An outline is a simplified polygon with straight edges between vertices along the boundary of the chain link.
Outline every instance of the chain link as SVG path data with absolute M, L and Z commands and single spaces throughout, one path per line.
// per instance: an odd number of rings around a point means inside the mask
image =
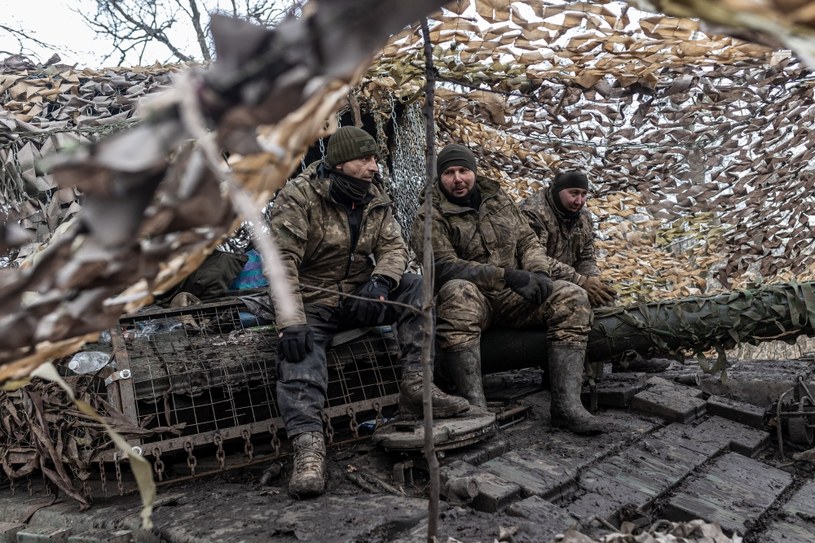
M 103 460 L 99 460 L 100 478 L 102 491 L 104 496 L 107 497 L 108 495 L 107 484 L 106 473 L 106 469 L 105 464 Z
M 190 469 L 191 476 L 195 477 L 195 469 L 197 465 L 197 459 L 193 453 L 193 445 L 191 441 L 187 440 L 184 444 L 184 448 L 187 453 L 187 464 Z
M 384 422 L 384 416 L 382 410 L 382 404 L 377 400 L 372 401 L 372 406 L 376 414 L 375 417 L 375 428 L 379 429 Z
M 120 496 L 124 495 L 124 487 L 121 468 L 120 461 L 118 457 L 118 452 L 114 456 L 114 464 L 117 483 L 117 488 Z
M 248 429 L 243 429 L 241 433 L 244 440 L 244 452 L 249 462 L 253 460 L 253 453 L 254 449 L 250 438 L 250 433 Z
M 320 138 L 319 141 L 319 148 L 321 156 L 321 159 L 325 159 L 326 155 L 325 143 L 324 138 Z
M 321 412 L 321 417 L 323 421 L 325 429 L 325 435 L 327 439 L 327 445 L 333 445 L 334 435 L 335 431 L 331 423 L 330 417 L 326 414 L 325 410 Z
M 165 466 L 161 458 L 161 452 L 158 447 L 154 447 L 152 451 L 154 458 L 155 458 L 153 467 L 157 477 L 159 481 L 162 481 L 165 468 Z
M 359 438 L 359 424 L 356 418 L 356 413 L 354 409 L 349 405 L 346 409 L 346 413 L 349 417 L 349 426 L 352 432 L 354 438 Z
M 213 441 L 217 448 L 216 453 L 216 457 L 219 463 L 220 470 L 225 470 L 225 454 L 223 446 L 223 440 L 222 436 L 217 432 L 214 436 Z
M 273 449 L 275 458 L 280 456 L 281 442 L 278 433 L 278 429 L 275 423 L 270 423 L 269 431 L 271 435 L 271 445 Z

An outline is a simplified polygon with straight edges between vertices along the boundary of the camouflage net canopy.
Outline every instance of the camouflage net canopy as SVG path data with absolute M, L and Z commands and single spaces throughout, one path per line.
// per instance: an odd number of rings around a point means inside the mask
M 458 0 L 430 18 L 434 60 L 438 73 L 436 116 L 439 145 L 453 141 L 467 144 L 480 158 L 480 169 L 499 180 L 519 199 L 547 184 L 556 170 L 571 168 L 586 170 L 593 184 L 589 208 L 597 222 L 602 271 L 620 293 L 622 303 L 683 297 L 770 283 L 815 279 L 813 202 L 813 148 L 808 144 L 815 110 L 812 75 L 790 51 L 705 32 L 698 21 L 639 11 L 628 3 L 484 0 Z M 76 191 L 57 189 L 35 161 L 73 136 L 90 138 L 132 117 L 132 99 L 163 86 L 176 66 L 78 72 L 66 67 L 4 67 L 1 78 L 5 111 L 0 112 L 3 207 L 16 211 L 41 242 L 76 208 Z M 415 194 L 424 182 L 424 126 L 420 111 L 425 62 L 421 35 L 416 26 L 392 37 L 350 99 L 346 114 L 362 112 L 366 128 L 375 131 L 387 158 L 400 220 L 409 224 L 417 204 Z M 782 10 L 769 6 L 768 14 L 777 16 Z

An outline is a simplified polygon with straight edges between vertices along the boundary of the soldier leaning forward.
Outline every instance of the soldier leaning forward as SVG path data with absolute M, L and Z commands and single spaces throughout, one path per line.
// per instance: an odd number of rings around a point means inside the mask
M 588 179 L 584 173 L 575 171 L 559 172 L 550 186 L 531 195 L 521 202 L 520 206 L 533 230 L 537 233 L 548 255 L 557 261 L 552 271 L 553 277 L 568 280 L 586 289 L 591 306 L 609 305 L 614 300 L 616 293 L 611 287 L 602 282 L 596 258 L 593 227 L 589 213 L 585 208 L 588 191 Z
M 292 440 L 295 456 L 289 491 L 295 497 L 319 495 L 325 490 L 326 454 L 321 412 L 325 404 L 328 379 L 325 351 L 334 334 L 345 329 L 395 323 L 403 366 L 399 403 L 401 412 L 419 415 L 422 407 L 421 356 L 422 335 L 421 318 L 418 314 L 384 302 L 391 300 L 418 307 L 421 295 L 422 276 L 406 273 L 407 249 L 399 227 L 393 216 L 391 202 L 381 187 L 374 139 L 365 131 L 355 127 L 341 127 L 329 140 L 326 159 L 312 164 L 299 176 L 289 181 L 278 195 L 271 213 L 271 229 L 277 241 L 295 300 L 296 312 L 292 319 L 278 319 L 279 343 L 277 399 L 288 437 Z M 470 408 L 465 400 L 444 394 L 433 385 L 433 417 L 453 416 Z
M 519 329 L 546 329 L 548 344 L 548 364 L 552 391 L 551 416 L 553 424 L 581 434 L 599 434 L 604 428 L 597 419 L 584 409 L 580 399 L 585 352 L 593 315 L 585 291 L 573 283 L 561 280 L 552 281 L 549 276 L 554 261 L 546 255 L 537 237 L 512 199 L 492 180 L 478 175 L 475 155 L 463 145 L 451 144 L 439 152 L 432 210 L 432 232 L 435 274 L 437 282 L 437 339 L 444 353 L 445 369 L 461 393 L 473 404 L 486 405 L 481 378 L 480 338 L 483 331 L 496 324 Z M 423 239 L 418 231 L 423 221 L 421 208 L 413 240 Z M 416 242 L 414 249 L 420 256 L 423 248 Z

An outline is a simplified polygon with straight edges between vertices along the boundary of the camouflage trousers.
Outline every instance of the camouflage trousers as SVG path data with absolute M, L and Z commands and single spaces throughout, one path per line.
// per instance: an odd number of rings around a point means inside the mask
M 378 325 L 372 322 L 365 322 L 359 315 L 349 313 L 344 305 L 330 306 L 316 304 L 305 304 L 306 321 L 314 335 L 314 349 L 299 363 L 288 363 L 279 352 L 277 363 L 277 402 L 289 439 L 304 432 L 323 432 L 321 413 L 326 401 L 328 378 L 326 350 L 335 334 L 344 330 Z M 389 304 L 385 323 L 396 323 L 396 332 L 404 371 L 421 370 L 421 354 L 424 332 L 421 314 Z M 420 308 L 423 279 L 419 275 L 406 273 L 399 284 L 390 295 L 390 300 Z
M 579 344 L 585 347 L 593 319 L 593 314 L 585 290 L 570 282 L 556 279 L 551 296 L 540 306 L 530 303 L 510 289 L 483 292 L 474 284 L 465 280 L 455 279 L 443 284 L 437 296 L 437 338 L 440 348 L 453 351 L 470 348 L 473 344 L 478 345 L 483 331 L 494 325 L 499 325 L 519 329 L 545 328 L 548 342 Z

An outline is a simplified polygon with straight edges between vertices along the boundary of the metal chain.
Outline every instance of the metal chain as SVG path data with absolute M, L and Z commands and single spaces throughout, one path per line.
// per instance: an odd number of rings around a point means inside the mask
M 249 461 L 253 461 L 253 446 L 250 437 L 250 433 L 248 429 L 243 429 L 241 433 L 244 440 L 244 451 Z
M 331 423 L 330 417 L 323 410 L 321 413 L 321 417 L 323 421 L 325 429 L 325 434 L 327 438 L 327 444 L 332 446 L 335 431 Z
M 124 495 L 124 487 L 121 468 L 120 462 L 118 456 L 117 452 L 114 456 L 114 464 L 118 491 L 120 496 Z
M 269 431 L 271 435 L 271 445 L 273 449 L 275 458 L 280 456 L 281 442 L 278 433 L 278 428 L 274 423 L 270 423 Z
M 323 159 L 325 159 L 326 154 L 325 143 L 324 138 L 320 138 L 319 141 L 319 148 L 322 160 Z
M 100 478 L 103 495 L 106 497 L 108 496 L 107 484 L 105 464 L 103 460 L 99 460 Z
M 187 440 L 184 444 L 184 448 L 187 452 L 187 464 L 190 469 L 191 476 L 195 477 L 195 469 L 197 465 L 197 459 L 193 453 L 193 445 L 191 441 Z
M 382 405 L 378 400 L 374 400 L 372 405 L 374 410 L 376 414 L 375 419 L 376 426 L 377 430 L 384 422 L 384 416 L 382 410 Z
M 219 463 L 220 470 L 225 470 L 225 454 L 223 446 L 223 439 L 219 433 L 216 433 L 213 439 L 214 443 L 217 448 L 216 453 L 216 457 Z
M 355 410 L 349 405 L 346 409 L 346 413 L 350 418 L 349 422 L 349 426 L 353 434 L 354 439 L 359 437 L 359 423 L 357 422 Z
M 161 459 L 161 450 L 157 447 L 153 447 L 152 453 L 155 459 L 153 464 L 154 470 L 159 481 L 163 481 L 163 475 L 165 467 L 164 463 Z
M 77 469 L 78 473 L 75 473 L 76 477 L 80 479 L 82 486 L 82 495 L 90 500 L 91 494 L 90 488 L 88 484 L 88 480 L 90 475 L 84 468 Z

